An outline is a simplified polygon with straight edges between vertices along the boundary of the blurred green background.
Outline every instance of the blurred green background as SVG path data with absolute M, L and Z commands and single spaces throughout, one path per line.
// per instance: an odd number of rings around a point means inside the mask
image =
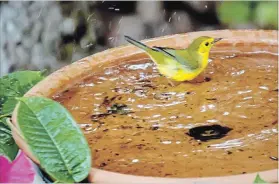
M 0 44 L 1 48 L 0 53 L 1 58 L 0 73 L 1 76 L 13 71 L 26 69 L 37 70 L 48 69 L 50 73 L 72 62 L 100 51 L 126 43 L 123 37 L 124 33 L 136 39 L 143 39 L 178 33 L 183 33 L 195 31 L 223 29 L 278 29 L 278 1 L 161 1 L 70 1 L 65 1 L 61 2 L 51 1 L 24 1 L 20 2 L 14 1 L 8 1 L 0 3 Z

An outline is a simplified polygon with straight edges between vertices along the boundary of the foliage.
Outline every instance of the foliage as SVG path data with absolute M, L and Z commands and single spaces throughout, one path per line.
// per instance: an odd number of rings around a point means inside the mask
M 13 139 L 10 128 L 5 122 L 8 117 L 9 119 L 18 101 L 20 101 L 17 116 L 19 128 L 18 132 L 24 139 L 33 153 L 38 159 L 40 162 L 40 166 L 55 180 L 61 182 L 78 182 L 83 180 L 88 174 L 91 167 L 91 155 L 89 147 L 81 131 L 68 111 L 58 103 L 46 98 L 38 97 L 33 97 L 27 98 L 22 96 L 36 84 L 44 78 L 43 72 L 35 71 L 18 71 L 0 78 L 0 154 L 6 157 L 11 161 L 16 157 L 18 151 L 18 147 Z
M 83 181 L 82 180 L 87 177 L 91 167 L 91 155 L 89 147 L 86 140 L 77 124 L 69 112 L 61 105 L 59 103 L 47 98 L 39 97 L 22 97 L 17 99 L 20 101 L 17 113 L 17 122 L 21 133 L 26 142 L 36 158 L 37 157 L 40 162 L 40 166 L 55 180 L 66 183 Z
M 15 142 L 11 134 L 11 131 L 9 127 L 0 120 L 0 155 L 2 155 L 9 159 L 9 161 L 10 161 L 14 160 L 16 156 L 18 151 L 18 147 Z
M 274 1 L 275 2 L 259 2 L 255 10 L 254 21 L 261 27 L 273 27 L 277 28 L 278 24 L 278 9 L 274 7 L 276 7 L 278 6 L 278 2 Z
M 249 23 L 251 11 L 249 7 L 249 2 L 243 1 L 223 1 L 220 5 L 217 10 L 218 12 L 219 18 L 221 22 L 227 25 L 231 25 Z
M 262 179 L 261 178 L 259 175 L 260 174 L 257 174 L 255 179 L 253 183 L 254 184 L 267 184 L 267 182 L 266 182 Z
M 7 114 L 11 113 L 13 110 L 17 102 L 14 97 L 20 97 L 22 96 L 30 89 L 36 84 L 44 78 L 42 72 L 38 71 L 18 71 L 2 77 L 0 80 L 0 115 Z
M 219 19 L 221 23 L 226 25 L 232 28 L 237 27 L 237 25 L 250 24 L 254 24 L 260 27 L 261 28 L 276 28 L 277 30 L 278 22 L 278 9 L 275 7 L 279 6 L 277 1 L 261 1 L 257 2 L 251 1 L 222 1 L 217 8 L 217 14 Z
M 7 157 L 11 162 L 16 156 L 18 151 L 18 147 L 12 137 L 10 129 L 5 122 L 7 117 L 10 117 L 13 110 L 17 102 L 15 97 L 21 97 L 30 89 L 36 84 L 44 78 L 43 73 L 39 71 L 18 71 L 2 77 L 0 80 L 0 155 Z

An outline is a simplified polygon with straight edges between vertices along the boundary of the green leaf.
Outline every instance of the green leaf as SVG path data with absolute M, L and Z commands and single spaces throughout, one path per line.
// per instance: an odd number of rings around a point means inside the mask
M 267 184 L 267 182 L 266 182 L 262 179 L 261 178 L 259 175 L 258 173 L 253 183 L 254 184 Z
M 254 20 L 257 25 L 258 25 L 262 28 L 268 28 L 268 26 L 270 26 L 275 29 L 278 27 L 278 9 L 273 7 L 277 7 L 278 6 L 278 2 L 276 1 L 273 2 L 271 1 L 267 2 L 259 2 L 255 10 Z
M 14 97 L 20 97 L 22 96 L 30 89 L 36 84 L 44 78 L 42 72 L 38 71 L 18 71 L 2 77 L 1 79 L 0 77 L 0 115 L 5 114 L 12 113 L 13 109 L 14 109 L 17 102 Z
M 54 179 L 60 182 L 65 182 L 65 183 L 82 181 L 88 174 L 91 167 L 91 155 L 89 147 L 85 138 L 82 132 L 69 112 L 61 105 L 53 100 L 41 97 L 23 97 L 17 99 L 20 101 L 17 116 L 17 121 L 22 135 L 33 153 L 38 159 L 42 168 Z
M 31 88 L 37 83 L 44 78 L 42 72 L 36 71 L 18 71 L 20 72 L 15 72 L 7 75 L 0 78 L 0 154 L 6 157 L 11 161 L 15 158 L 18 152 L 18 147 L 15 142 L 11 134 L 11 130 L 6 123 L 6 119 L 11 116 L 11 114 L 14 109 L 17 102 L 16 97 L 21 97 Z
M 0 119 L 0 155 L 2 155 L 9 159 L 11 162 L 15 158 L 18 152 L 18 147 L 15 142 L 11 134 L 11 131 L 9 127 L 3 122 L 4 120 L 4 118 Z
M 250 6 L 249 2 L 239 1 L 223 1 L 217 9 L 218 17 L 222 23 L 229 25 L 244 24 L 249 22 L 251 13 Z

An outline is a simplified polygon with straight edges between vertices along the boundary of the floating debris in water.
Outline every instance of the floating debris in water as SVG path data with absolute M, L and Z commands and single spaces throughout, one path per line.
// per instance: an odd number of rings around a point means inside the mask
M 205 80 L 207 82 L 211 81 L 211 78 L 209 77 L 205 77 L 204 81 Z
M 269 157 L 269 158 L 275 161 L 278 161 L 278 157 L 272 156 Z
M 107 164 L 108 163 L 102 162 L 100 165 L 100 167 L 105 167 Z
M 126 115 L 132 113 L 134 113 L 128 109 L 127 105 L 123 104 L 116 103 L 106 108 L 108 109 L 106 113 L 94 114 L 91 116 L 91 120 L 94 121 L 99 121 L 99 119 L 104 118 L 110 115 L 115 114 Z M 110 99 L 106 96 L 103 102 L 102 101 L 102 105 L 108 106 L 112 101 L 116 99 L 119 95 L 118 95 L 111 98 Z
M 217 100 L 217 98 L 206 98 L 206 100 Z
M 228 156 L 229 155 L 233 153 L 231 151 L 227 151 Z
M 99 114 L 95 114 L 91 116 L 92 121 L 97 121 L 101 118 L 102 118 L 106 117 L 112 114 L 109 113 L 103 113 Z
M 116 103 L 114 104 L 109 108 L 108 113 L 113 114 L 118 114 L 125 115 L 131 113 L 132 113 L 132 112 L 128 110 L 127 105 L 123 104 L 120 104 Z
M 153 126 L 149 129 L 152 130 L 158 130 L 160 128 L 157 126 Z
M 172 97 L 173 93 L 162 92 L 164 93 L 158 93 L 154 94 L 154 99 L 159 100 L 167 100 L 171 99 L 171 95 Z
M 101 105 L 102 107 L 102 105 L 107 106 L 109 106 L 111 102 L 115 100 L 116 98 L 120 96 L 121 95 L 117 95 L 115 96 L 110 98 L 107 96 L 105 97 Z
M 232 130 L 232 129 L 228 127 L 224 127 L 219 125 L 209 125 L 207 126 L 203 126 L 195 127 L 189 130 L 188 134 L 187 132 L 186 134 L 192 137 L 197 140 L 203 141 L 207 141 L 213 139 L 219 139 L 225 136 L 226 136 L 227 133 Z

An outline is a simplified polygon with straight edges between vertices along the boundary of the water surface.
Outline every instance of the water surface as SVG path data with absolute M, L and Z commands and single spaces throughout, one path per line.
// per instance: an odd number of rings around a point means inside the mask
M 278 77 L 278 56 L 266 53 L 232 54 L 225 57 L 221 54 L 216 53 L 211 55 L 210 62 L 205 74 L 207 81 L 199 83 L 184 82 L 171 87 L 165 77 L 161 76 L 152 62 L 148 59 L 144 59 L 101 70 L 96 73 L 91 77 L 54 98 L 65 106 L 73 115 L 84 132 L 92 150 L 93 166 L 105 170 L 136 175 L 168 177 L 195 177 L 216 176 L 248 173 L 277 168 L 278 143 L 277 138 L 278 131 L 277 127 Z M 187 134 L 191 128 L 207 125 L 217 125 L 227 127 L 231 129 L 223 138 L 204 141 L 197 140 Z

